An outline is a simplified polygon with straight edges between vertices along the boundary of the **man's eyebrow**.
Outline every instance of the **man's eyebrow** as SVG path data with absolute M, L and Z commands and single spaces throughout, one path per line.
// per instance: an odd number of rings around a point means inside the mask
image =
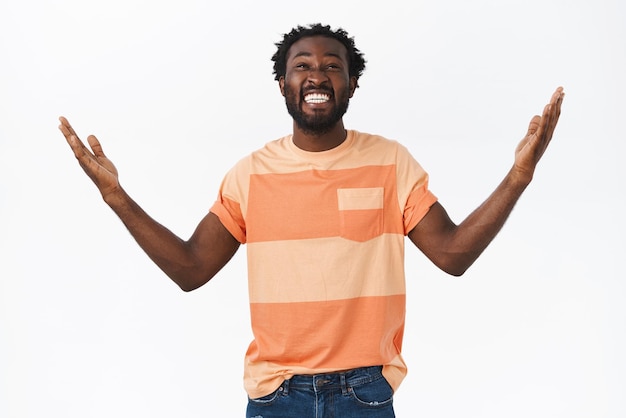
M 293 57 L 288 58 L 290 59 L 294 59 L 302 56 L 307 57 L 312 56 L 312 53 L 311 53 L 307 51 L 303 51 L 296 53 Z M 334 57 L 339 59 L 343 59 L 341 55 L 338 53 L 329 52 L 323 55 L 325 56 Z

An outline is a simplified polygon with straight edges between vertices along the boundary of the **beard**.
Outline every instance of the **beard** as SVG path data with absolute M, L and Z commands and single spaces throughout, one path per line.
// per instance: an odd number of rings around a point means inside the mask
M 303 97 L 298 100 L 297 93 L 286 84 L 284 88 L 285 96 L 285 102 L 289 113 L 300 130 L 310 135 L 320 136 L 331 131 L 342 118 L 347 111 L 349 103 L 349 89 L 347 88 L 343 91 L 341 91 L 337 101 L 328 114 L 320 112 L 314 112 L 313 115 L 305 114 L 302 109 L 302 105 L 304 102 Z M 331 96 L 331 101 L 334 95 L 330 92 Z

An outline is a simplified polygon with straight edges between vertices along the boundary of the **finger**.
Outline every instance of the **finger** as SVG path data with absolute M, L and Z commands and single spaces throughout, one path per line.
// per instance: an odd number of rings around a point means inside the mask
M 565 93 L 564 93 L 562 88 L 560 88 L 559 93 L 560 93 L 557 98 L 554 105 L 555 109 L 556 118 L 555 123 L 556 125 L 556 122 L 560 116 L 561 111 L 561 107 L 564 99 Z
M 61 123 L 61 124 L 59 128 L 63 131 L 65 130 L 60 127 L 64 127 L 66 132 L 69 132 L 70 135 L 75 135 L 78 139 L 78 136 L 69 122 L 65 117 L 61 116 L 59 119 Z
M 71 134 L 70 130 L 66 124 L 62 123 L 58 126 L 59 129 L 65 137 L 67 140 L 71 135 L 72 137 L 72 132 Z
M 105 157 L 105 155 L 102 149 L 102 147 L 100 143 L 97 138 L 93 135 L 89 135 L 87 139 L 91 149 L 96 157 Z
M 565 94 L 562 87 L 559 87 L 553 94 L 550 101 L 550 105 L 552 105 L 553 114 L 551 122 L 555 127 L 560 115 L 561 107 L 563 100 Z
M 541 116 L 537 115 L 536 115 L 531 118 L 531 120 L 529 124 L 527 135 L 528 136 L 534 135 L 537 131 L 540 125 L 542 118 Z
M 551 126 L 551 122 L 553 118 L 552 113 L 553 106 L 551 104 L 547 104 L 544 108 L 541 118 L 539 126 L 536 133 L 537 137 L 544 141 L 547 139 L 549 142 L 549 138 L 547 138 L 546 133 L 550 133 L 548 128 Z
M 565 94 L 562 87 L 559 87 L 554 93 L 551 99 L 550 104 L 550 111 L 549 115 L 550 117 L 546 124 L 546 132 L 551 139 L 551 137 L 559 119 L 561 111 L 561 107 Z
M 549 119 L 545 129 L 548 136 L 551 138 L 556 127 L 560 114 L 560 103 L 558 100 L 555 104 L 551 105 L 550 114 L 550 119 Z
M 550 101 L 551 104 L 555 103 L 564 96 L 563 87 L 558 87 L 553 94 Z
M 548 120 L 552 118 L 552 112 L 554 108 L 554 105 L 551 103 L 546 105 L 545 104 L 542 115 L 542 120 L 548 121 Z
M 79 153 L 84 146 L 76 134 L 76 133 L 69 123 L 64 117 L 60 117 L 61 125 L 59 125 L 59 128 L 68 143 L 73 150 L 78 158 L 77 150 Z
M 59 124 L 59 128 L 64 136 L 66 140 L 74 152 L 78 156 L 77 151 L 84 147 L 84 146 L 80 140 L 67 124 L 62 122 L 60 126 Z
M 80 161 L 93 158 L 93 154 L 88 150 L 80 139 L 74 135 L 69 135 L 66 139 L 72 150 L 76 158 Z

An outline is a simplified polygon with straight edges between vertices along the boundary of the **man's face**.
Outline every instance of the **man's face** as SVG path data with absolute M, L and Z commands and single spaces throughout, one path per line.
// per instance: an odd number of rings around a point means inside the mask
M 279 80 L 281 92 L 285 98 L 288 111 L 299 128 L 307 133 L 320 135 L 326 133 L 339 122 L 347 110 L 349 101 L 353 94 L 356 87 L 356 77 L 349 77 L 349 62 L 345 46 L 335 39 L 323 36 L 313 36 L 300 39 L 291 46 L 287 53 L 286 68 L 286 75 Z

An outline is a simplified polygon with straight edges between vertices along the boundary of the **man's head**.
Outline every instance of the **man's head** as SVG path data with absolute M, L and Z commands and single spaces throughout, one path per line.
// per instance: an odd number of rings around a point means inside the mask
M 275 44 L 277 46 L 277 50 L 271 59 L 274 63 L 273 72 L 276 81 L 285 76 L 286 70 L 286 57 L 291 46 L 300 39 L 313 36 L 325 36 L 336 40 L 343 44 L 347 51 L 349 62 L 349 75 L 356 78 L 357 82 L 365 69 L 366 60 L 363 55 L 355 45 L 354 38 L 350 37 L 346 31 L 340 28 L 334 31 L 327 25 L 317 23 L 306 27 L 300 26 L 295 27 L 288 33 L 284 34 L 282 41 Z
M 348 108 L 349 101 L 358 85 L 358 79 L 364 70 L 365 62 L 362 55 L 354 45 L 353 39 L 348 37 L 346 32 L 341 29 L 333 31 L 327 26 L 316 24 L 307 28 L 299 27 L 286 34 L 282 42 L 277 44 L 278 50 L 272 58 L 275 62 L 274 71 L 289 112 L 298 128 L 307 134 L 322 135 L 337 127 Z

